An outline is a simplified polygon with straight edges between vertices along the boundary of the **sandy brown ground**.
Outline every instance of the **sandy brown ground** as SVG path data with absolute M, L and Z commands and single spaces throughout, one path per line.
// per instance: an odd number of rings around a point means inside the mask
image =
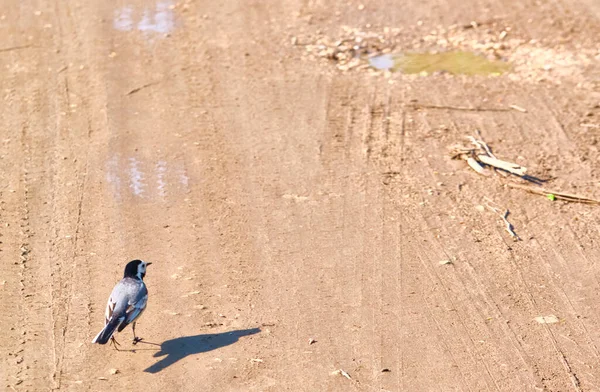
M 358 2 L 307 0 L 156 3 L 150 1 L 4 1 L 0 14 L 1 173 L 0 391 L 142 391 L 600 391 L 600 209 L 592 206 L 562 203 L 503 187 L 498 177 L 484 178 L 448 157 L 447 148 L 479 128 L 500 157 L 526 165 L 534 175 L 554 179 L 546 186 L 600 198 L 598 57 L 553 81 L 436 75 L 414 78 L 342 71 L 307 57 L 301 42 L 292 45 L 292 37 L 337 36 L 341 26 L 401 27 L 417 37 L 434 27 L 497 19 L 526 41 L 537 40 L 543 47 L 575 53 L 598 50 L 600 8 L 595 0 L 537 2 L 533 1 L 427 0 Z M 150 305 L 138 324 L 138 334 L 158 346 L 138 344 L 135 354 L 89 343 L 102 326 L 105 302 L 125 263 L 134 257 L 154 262 L 145 278 L 150 292 Z M 518 104 L 528 112 L 473 112 L 410 108 L 414 99 L 428 104 L 468 106 Z M 512 211 L 511 220 L 523 241 L 514 243 L 495 214 L 475 208 L 489 201 Z M 538 324 L 535 316 L 558 316 L 560 323 Z M 118 337 L 125 349 L 130 349 L 130 328 Z M 173 29 L 166 35 L 160 24 L 173 16 Z M 159 27 L 144 29 L 144 14 Z M 352 379 L 330 373 L 342 368 Z M 132 22 L 117 20 L 125 12 Z

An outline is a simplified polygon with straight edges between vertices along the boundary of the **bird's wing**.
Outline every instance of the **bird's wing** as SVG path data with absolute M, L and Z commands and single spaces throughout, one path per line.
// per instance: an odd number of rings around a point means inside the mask
M 112 295 L 111 295 L 108 300 L 105 312 L 105 325 L 106 325 L 110 322 L 111 318 L 112 318 L 116 303 L 114 300 Z
M 148 296 L 147 291 L 143 296 L 139 297 L 136 301 L 130 302 L 126 310 L 126 324 L 129 324 L 137 319 L 145 309 L 146 307 Z
M 113 317 L 117 316 L 119 319 L 123 318 L 124 313 L 128 305 L 129 304 L 127 300 L 128 296 L 128 285 L 122 280 L 116 284 L 111 293 L 109 299 L 107 303 L 105 314 L 105 324 L 107 324 L 111 321 Z

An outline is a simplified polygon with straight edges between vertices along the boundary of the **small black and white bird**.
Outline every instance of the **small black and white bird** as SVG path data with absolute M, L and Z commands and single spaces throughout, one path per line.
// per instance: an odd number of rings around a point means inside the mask
M 110 340 L 116 345 L 118 345 L 113 335 L 115 331 L 121 332 L 126 326 L 132 323 L 133 335 L 133 344 L 137 344 L 142 338 L 137 337 L 135 333 L 135 327 L 136 321 L 146 308 L 148 297 L 148 292 L 143 279 L 146 273 L 146 267 L 152 263 L 139 260 L 133 260 L 126 265 L 123 278 L 113 289 L 107 304 L 105 314 L 105 326 L 92 341 L 92 343 L 105 344 Z

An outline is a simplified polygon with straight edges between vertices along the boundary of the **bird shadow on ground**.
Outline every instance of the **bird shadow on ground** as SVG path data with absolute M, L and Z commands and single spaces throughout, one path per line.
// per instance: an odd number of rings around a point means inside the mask
M 181 337 L 164 341 L 160 346 L 160 350 L 152 356 L 159 357 L 166 356 L 156 363 L 145 369 L 144 372 L 153 373 L 157 373 L 186 357 L 192 355 L 210 351 L 236 343 L 240 337 L 251 335 L 261 332 L 260 328 L 251 328 L 253 329 L 238 330 L 214 334 L 203 334 Z

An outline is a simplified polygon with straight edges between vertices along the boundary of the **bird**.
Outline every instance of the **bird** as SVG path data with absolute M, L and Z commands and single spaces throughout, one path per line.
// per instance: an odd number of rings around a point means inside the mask
M 127 325 L 132 324 L 133 336 L 133 345 L 143 340 L 136 336 L 135 329 L 136 322 L 146 308 L 148 297 L 148 292 L 145 284 L 143 280 L 145 276 L 147 267 L 153 263 L 137 259 L 128 262 L 125 268 L 123 279 L 118 282 L 113 289 L 108 300 L 105 312 L 105 326 L 96 336 L 92 342 L 104 345 L 110 340 L 114 343 L 116 350 L 119 344 L 114 337 L 115 330 L 121 332 Z

